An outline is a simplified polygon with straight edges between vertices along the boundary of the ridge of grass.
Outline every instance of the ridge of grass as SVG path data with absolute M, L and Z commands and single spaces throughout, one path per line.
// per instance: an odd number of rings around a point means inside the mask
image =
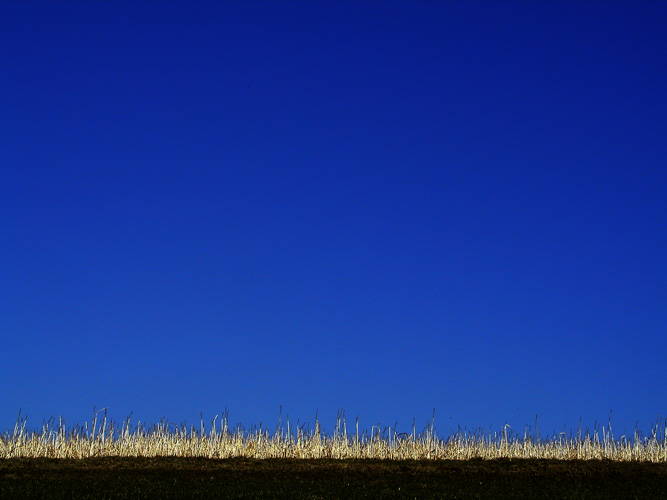
M 149 428 L 139 424 L 131 430 L 129 416 L 121 426 L 107 418 L 106 408 L 95 412 L 91 423 L 67 429 L 61 417 L 56 427 L 53 419 L 43 423 L 41 431 L 26 431 L 27 421 L 20 413 L 13 431 L 0 436 L 0 459 L 36 458 L 87 459 L 98 457 L 198 457 L 216 459 L 242 458 L 253 459 L 354 459 L 427 460 L 516 459 L 597 460 L 654 462 L 667 463 L 667 421 L 660 425 L 660 420 L 654 425 L 650 436 L 642 437 L 637 430 L 631 440 L 625 436 L 615 439 L 611 425 L 593 431 L 580 429 L 567 435 L 563 433 L 544 439 L 525 428 L 523 435 L 516 435 L 506 424 L 500 432 L 488 433 L 459 431 L 446 439 L 438 438 L 432 420 L 422 432 L 400 433 L 390 427 L 373 427 L 371 433 L 359 431 L 357 419 L 355 432 L 348 434 L 344 411 L 339 411 L 333 433 L 329 435 L 323 432 L 316 417 L 314 430 L 301 426 L 291 427 L 288 417 L 285 428 L 280 422 L 273 434 L 261 426 L 247 431 L 241 428 L 230 429 L 226 410 L 219 422 L 216 416 L 207 430 L 202 417 L 199 428 L 174 425 L 164 420 Z M 98 413 L 103 411 L 105 415 L 98 419 Z

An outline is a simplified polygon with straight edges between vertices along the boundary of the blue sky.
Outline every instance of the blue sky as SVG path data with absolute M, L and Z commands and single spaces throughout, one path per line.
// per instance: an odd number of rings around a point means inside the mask
M 408 432 L 414 419 L 420 431 L 436 408 L 436 429 L 445 436 L 458 427 L 498 430 L 506 422 L 520 432 L 537 418 L 543 433 L 607 422 L 611 411 L 615 431 L 649 430 L 658 415 L 667 417 L 664 363 L 667 356 L 667 174 L 667 64 L 664 2 L 390 2 L 18 2 L 0 5 L 0 116 L 0 334 L 2 341 L 0 428 L 11 429 L 20 409 L 34 426 L 61 414 L 72 425 L 90 419 L 94 408 L 108 407 L 113 419 L 199 423 L 200 411 L 208 421 L 228 407 L 230 423 L 277 425 L 280 408 L 293 421 L 314 422 L 315 412 L 329 431 L 340 408 L 367 429 L 379 422 Z

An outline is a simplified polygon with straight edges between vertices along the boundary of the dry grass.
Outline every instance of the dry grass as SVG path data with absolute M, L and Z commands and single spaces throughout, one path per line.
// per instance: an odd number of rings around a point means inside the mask
M 91 422 L 68 430 L 61 418 L 55 427 L 53 418 L 43 424 L 41 431 L 26 432 L 27 419 L 19 415 L 14 430 L 0 437 L 0 458 L 30 457 L 71 458 L 106 457 L 154 457 L 158 456 L 224 458 L 240 457 L 259 458 L 397 459 L 451 459 L 542 458 L 567 460 L 582 459 L 608 459 L 619 461 L 667 462 L 667 422 L 654 424 L 650 437 L 642 437 L 637 430 L 630 440 L 625 436 L 615 439 L 610 425 L 593 431 L 579 429 L 576 434 L 560 434 L 542 440 L 525 430 L 523 435 L 515 435 L 507 424 L 501 432 L 488 433 L 459 431 L 446 439 L 437 438 L 432 422 L 421 432 L 399 433 L 389 427 L 382 429 L 378 426 L 360 434 L 357 421 L 354 432 L 348 433 L 344 412 L 339 412 L 333 435 L 324 435 L 316 418 L 314 431 L 281 423 L 273 434 L 260 426 L 249 431 L 229 429 L 227 412 L 214 418 L 207 433 L 202 419 L 199 429 L 162 422 L 149 428 L 139 424 L 131 430 L 129 417 L 122 425 L 107 421 L 106 408 L 95 413 Z M 98 419 L 100 411 L 105 415 Z

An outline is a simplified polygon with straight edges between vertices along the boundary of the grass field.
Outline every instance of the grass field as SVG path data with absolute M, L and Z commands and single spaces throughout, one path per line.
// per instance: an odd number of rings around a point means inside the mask
M 165 421 L 147 428 L 139 423 L 131 428 L 129 417 L 122 425 L 109 421 L 104 413 L 96 412 L 90 423 L 67 429 L 62 419 L 45 421 L 39 431 L 27 431 L 27 419 L 19 417 L 13 430 L 3 434 L 0 440 L 0 498 L 42 499 L 174 499 L 178 498 L 313 499 L 452 499 L 456 498 L 533 499 L 606 499 L 667 498 L 667 443 L 664 424 L 654 426 L 650 436 L 614 437 L 611 426 L 542 438 L 526 429 L 519 436 L 507 426 L 497 433 L 459 432 L 445 439 L 437 437 L 431 421 L 422 432 L 398 433 L 392 427 L 373 427 L 370 432 L 360 432 L 357 424 L 349 431 L 343 412 L 339 413 L 334 431 L 327 435 L 316 420 L 314 428 L 280 423 L 272 434 L 266 428 L 229 429 L 227 413 L 206 425 L 201 421 L 199 427 L 176 426 Z

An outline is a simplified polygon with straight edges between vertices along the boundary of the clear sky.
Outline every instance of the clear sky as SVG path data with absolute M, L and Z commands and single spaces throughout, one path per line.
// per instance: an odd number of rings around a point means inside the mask
M 284 418 L 314 423 L 316 410 L 326 430 L 332 430 L 338 408 L 363 427 L 398 424 L 398 431 L 421 430 L 436 408 L 436 429 L 445 436 L 458 427 L 499 430 L 505 422 L 520 432 L 537 418 L 543 433 L 607 422 L 611 410 L 614 431 L 648 430 L 657 417 L 667 417 L 665 366 L 667 355 L 667 2 L 337 1 L 327 2 L 143 2 L 7 1 L 0 4 L 0 395 L 0 429 L 11 429 L 20 409 L 34 426 L 61 414 L 71 425 L 90 420 L 94 408 L 108 407 L 114 419 L 199 423 L 229 409 L 230 424 L 276 426 L 281 405 Z

